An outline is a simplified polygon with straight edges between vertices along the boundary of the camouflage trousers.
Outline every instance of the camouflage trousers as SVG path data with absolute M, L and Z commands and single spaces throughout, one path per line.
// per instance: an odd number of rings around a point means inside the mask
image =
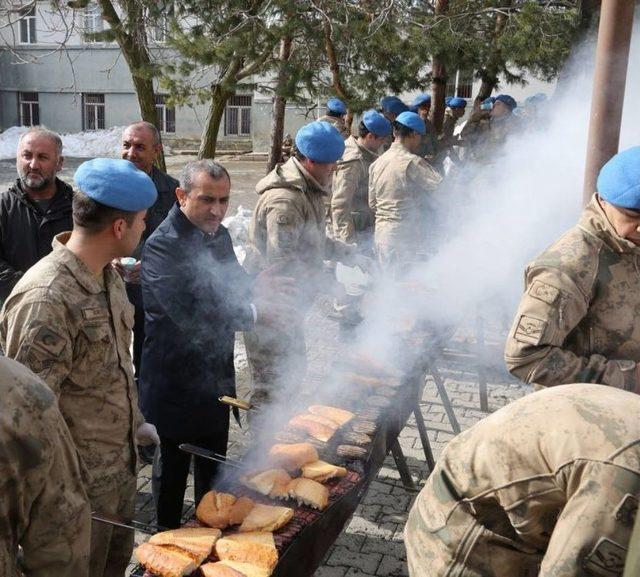
M 134 544 L 134 533 L 128 529 L 117 527 L 104 523 L 92 521 L 91 536 L 90 571 L 91 577 L 123 577 L 132 555 Z M 136 485 L 136 477 L 132 474 L 128 480 L 115 489 L 95 497 L 90 496 L 90 504 L 93 511 L 118 515 L 126 519 L 133 519 L 135 513 Z
M 640 475 L 612 464 L 585 460 L 576 467 L 563 470 L 559 475 L 558 490 L 550 493 L 522 495 L 516 504 L 500 506 L 485 495 L 482 502 L 471 500 L 454 500 L 443 482 L 446 475 L 436 468 L 411 510 L 404 530 L 410 577 L 621 577 L 640 493 Z M 550 535 L 539 528 L 544 517 L 557 508 L 551 505 L 561 498 L 562 493 L 568 494 L 568 499 L 560 511 Z M 519 518 L 521 508 L 530 511 L 528 518 Z
M 279 402 L 280 397 L 291 393 L 298 389 L 306 371 L 306 345 L 304 335 L 304 319 L 302 318 L 291 324 L 287 332 L 270 327 L 258 325 L 253 331 L 244 333 L 244 338 L 252 380 L 252 404 L 263 407 L 273 402 Z

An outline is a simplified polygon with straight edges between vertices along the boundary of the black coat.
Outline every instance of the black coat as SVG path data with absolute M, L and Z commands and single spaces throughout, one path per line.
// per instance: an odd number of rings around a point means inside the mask
M 177 439 L 187 439 L 216 434 L 228 426 L 228 409 L 217 401 L 220 395 L 235 395 L 234 346 L 235 331 L 250 330 L 253 326 L 253 313 L 250 305 L 252 280 L 237 262 L 228 231 L 221 225 L 216 235 L 207 235 L 193 225 L 175 204 L 167 218 L 145 243 L 142 256 L 142 286 L 145 311 L 145 335 L 139 384 L 140 406 L 145 418 L 156 426 L 161 436 Z
M 58 234 L 73 229 L 72 209 L 72 188 L 60 179 L 56 179 L 56 192 L 47 211 L 43 213 L 39 206 L 31 200 L 23 190 L 19 181 L 0 195 L 0 302 L 5 300 L 23 273 L 42 258 L 52 252 L 52 240 Z

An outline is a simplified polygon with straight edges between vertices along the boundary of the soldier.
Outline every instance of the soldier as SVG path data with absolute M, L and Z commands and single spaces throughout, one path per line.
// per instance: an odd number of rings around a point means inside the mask
M 339 98 L 331 97 L 327 103 L 327 110 L 326 114 L 317 120 L 331 123 L 346 140 L 350 135 L 350 131 L 345 122 L 345 116 L 347 112 L 346 106 Z
M 640 369 L 636 362 L 640 360 L 640 293 L 634 289 L 638 280 L 637 262 L 640 254 L 640 146 L 615 155 L 602 169 L 597 181 L 597 191 L 583 212 L 579 223 L 529 264 L 525 273 L 525 290 L 506 343 L 505 360 L 510 372 L 525 382 L 548 386 L 578 381 L 595 382 L 640 393 Z
M 53 252 L 30 269 L 20 280 L 5 303 L 0 319 L 2 345 L 8 356 L 22 362 L 44 380 L 58 397 L 60 409 L 68 425 L 78 453 L 82 478 L 93 510 L 132 518 L 134 513 L 136 486 L 136 440 L 140 445 L 159 441 L 155 428 L 145 422 L 139 411 L 129 348 L 133 323 L 133 312 L 120 277 L 110 264 L 112 259 L 131 254 L 138 245 L 145 226 L 146 209 L 156 201 L 157 193 L 150 177 L 126 160 L 96 159 L 81 164 L 75 175 L 77 187 L 73 201 L 74 230 L 55 237 Z M 91 533 L 91 577 L 123 577 L 133 548 L 133 532 L 94 522 Z
M 384 97 L 380 101 L 380 110 L 385 117 L 391 122 L 394 122 L 398 115 L 404 112 L 409 111 L 409 107 L 398 97 L 393 95 Z
M 391 123 L 381 114 L 373 110 L 364 112 L 359 128 L 359 137 L 349 137 L 345 144 L 345 152 L 338 162 L 333 178 L 331 209 L 333 224 L 334 238 L 346 243 L 356 243 L 366 251 L 372 241 L 374 221 L 368 203 L 368 190 L 369 168 L 378 157 L 378 151 L 392 131 Z
M 51 252 L 51 244 L 55 235 L 72 229 L 71 204 L 72 188 L 56 176 L 62 169 L 64 159 L 62 155 L 62 141 L 57 134 L 43 127 L 32 127 L 20 136 L 16 156 L 18 178 L 14 185 L 0 195 L 0 303 L 4 301 L 24 272 L 39 260 Z
M 2 357 L 0 361 L 0 396 L 2 403 L 0 414 L 0 560 L 0 575 L 11 577 L 18 575 L 18 565 L 27 577 L 89 577 L 89 563 L 90 511 L 86 493 L 81 483 L 75 447 L 52 392 L 44 383 L 26 368 L 13 360 Z M 22 560 L 18 562 L 18 545 L 23 549 Z
M 457 97 L 453 97 L 448 100 L 445 112 L 442 129 L 441 133 L 439 137 L 440 146 L 443 147 L 449 148 L 457 143 L 458 138 L 454 134 L 455 128 L 459 119 L 464 116 L 467 104 L 465 99 Z
M 629 393 L 591 384 L 572 384 L 528 395 L 494 413 L 451 441 L 444 451 L 412 508 L 404 532 L 411 577 L 440 577 L 455 575 L 467 577 L 550 577 L 621 576 L 640 494 L 640 422 L 635 411 L 640 409 L 640 398 Z
M 255 187 L 259 198 L 249 230 L 249 242 L 245 266 L 250 273 L 257 273 L 273 265 L 279 265 L 281 274 L 295 279 L 303 299 L 287 331 L 261 325 L 260 320 L 253 331 L 244 334 L 253 380 L 253 403 L 260 404 L 270 402 L 278 391 L 290 390 L 289 386 L 297 386 L 303 377 L 306 366 L 306 346 L 304 336 L 304 320 L 306 313 L 323 283 L 323 260 L 341 260 L 368 268 L 368 260 L 357 253 L 355 248 L 326 237 L 323 199 L 327 194 L 337 162 L 344 152 L 345 144 L 339 132 L 329 123 L 317 121 L 302 127 L 295 136 L 296 155 L 263 178 Z
M 421 138 L 421 142 L 418 151 L 415 153 L 426 159 L 432 166 L 438 153 L 438 142 L 436 136 L 435 129 L 429 117 L 431 106 L 431 96 L 425 93 L 421 93 L 415 98 L 410 107 L 410 111 L 417 113 L 425 124 L 425 133 Z
M 393 272 L 426 251 L 425 224 L 424 216 L 427 209 L 428 199 L 442 179 L 437 172 L 422 158 L 415 153 L 425 132 L 424 121 L 414 112 L 402 112 L 393 124 L 394 141 L 389 150 L 373 163 L 369 172 L 369 205 L 375 217 L 375 229 L 374 240 L 377 256 L 383 266 Z

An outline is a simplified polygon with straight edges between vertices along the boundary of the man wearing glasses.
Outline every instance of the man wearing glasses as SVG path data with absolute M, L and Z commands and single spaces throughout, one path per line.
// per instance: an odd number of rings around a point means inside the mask
M 505 360 L 510 373 L 526 382 L 546 386 L 576 382 L 598 383 L 640 393 L 640 146 L 618 153 L 602 169 L 597 180 L 597 191 L 584 211 L 579 222 L 528 266 L 525 275 L 526 288 L 506 343 Z

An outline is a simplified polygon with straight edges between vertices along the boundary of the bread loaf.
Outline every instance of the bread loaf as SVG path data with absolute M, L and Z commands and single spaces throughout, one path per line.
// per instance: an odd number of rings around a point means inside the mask
M 354 413 L 346 410 L 334 407 L 322 405 L 311 405 L 308 411 L 312 414 L 324 417 L 336 422 L 338 426 L 342 426 L 354 418 Z
M 285 470 L 280 468 L 276 469 L 270 469 L 257 474 L 245 476 L 241 478 L 241 482 L 246 486 L 266 496 L 268 496 L 275 485 L 287 485 L 291 480 L 291 478 Z
M 249 564 L 227 560 L 214 563 L 208 563 L 200 567 L 203 577 L 269 577 L 270 573 L 268 570 Z M 235 571 L 235 573 L 230 573 L 229 570 Z
M 242 532 L 255 531 L 275 531 L 289 522 L 292 518 L 294 513 L 293 509 L 285 507 L 272 506 L 260 504 L 256 504 L 240 526 L 238 530 Z
M 242 522 L 254 506 L 255 503 L 250 497 L 242 496 L 235 501 L 230 510 L 229 517 L 229 525 L 240 525 Z
M 201 500 L 196 510 L 196 516 L 198 520 L 210 527 L 223 529 L 229 526 L 230 520 L 231 509 L 237 498 L 231 494 L 221 493 L 213 490 L 206 493 Z
M 335 428 L 322 423 L 318 422 L 318 418 L 312 415 L 300 414 L 291 418 L 288 424 L 291 428 L 302 430 L 312 437 L 326 443 L 332 438 L 336 430 Z
M 269 452 L 269 458 L 271 462 L 290 471 L 298 470 L 304 465 L 318 460 L 319 456 L 317 451 L 313 446 L 308 443 L 299 443 L 295 444 L 276 444 L 272 446 Z
M 216 543 L 216 554 L 220 560 L 228 560 L 251 564 L 265 569 L 272 572 L 278 561 L 278 556 L 276 548 L 259 542 L 241 541 L 223 538 Z
M 332 478 L 343 477 L 347 475 L 347 469 L 319 460 L 312 463 L 302 466 L 302 477 L 314 480 L 320 483 L 324 482 Z
M 294 499 L 300 504 L 304 504 L 316 509 L 323 510 L 328 504 L 329 492 L 327 488 L 316 481 L 305 478 L 297 478 L 292 480 L 289 486 L 289 494 L 290 498 Z
M 221 537 L 221 533 L 220 529 L 198 527 L 186 528 L 177 529 L 161 532 L 154 535 L 150 538 L 148 542 L 155 545 L 177 547 L 192 558 L 198 565 L 204 561 L 211 553 L 216 542 Z

